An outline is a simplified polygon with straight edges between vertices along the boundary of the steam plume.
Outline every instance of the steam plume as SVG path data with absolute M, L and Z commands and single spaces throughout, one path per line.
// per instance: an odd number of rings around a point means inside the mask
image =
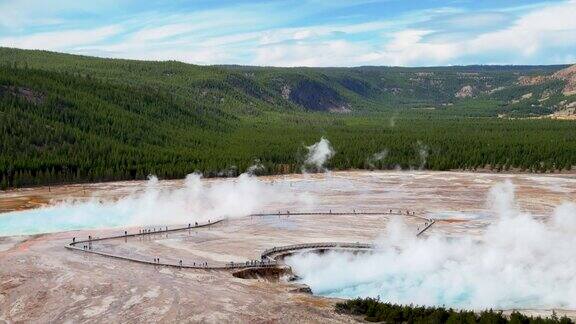
M 389 126 L 390 128 L 394 128 L 396 124 L 397 114 L 396 112 L 389 120 Z
M 370 157 L 368 158 L 367 162 L 370 168 L 373 169 L 376 167 L 376 163 L 383 160 L 387 157 L 388 153 L 388 151 L 389 150 L 385 149 L 380 152 L 374 154 Z
M 417 144 L 417 148 L 416 148 L 420 161 L 419 170 L 423 170 L 426 164 L 429 153 L 429 149 L 428 146 L 424 145 L 422 142 L 418 141 Z
M 256 175 L 264 170 L 265 168 L 264 166 L 259 159 L 256 159 L 253 164 L 253 165 L 249 167 L 246 171 L 247 174 L 252 175 Z
M 322 137 L 319 142 L 312 145 L 306 147 L 308 151 L 306 158 L 304 163 L 303 172 L 310 170 L 315 171 L 325 171 L 324 165 L 328 160 L 334 156 L 335 152 L 330 143 L 326 138 Z
M 166 189 L 161 187 L 156 177 L 151 177 L 141 192 L 129 195 L 116 201 L 102 202 L 95 198 L 88 201 L 68 201 L 37 209 L 7 213 L 0 216 L 0 236 L 52 232 L 76 229 L 148 225 L 187 224 L 196 221 L 200 222 L 226 217 L 230 218 L 243 216 L 263 210 L 266 205 L 273 205 L 282 201 L 292 201 L 305 204 L 310 201 L 310 197 L 305 197 L 286 191 L 280 187 L 267 184 L 248 174 L 243 174 L 233 180 L 211 181 L 202 181 L 200 174 L 191 174 L 186 177 L 183 187 L 175 189 Z
M 559 206 L 545 223 L 517 209 L 514 203 L 514 186 L 507 182 L 498 185 L 491 190 L 488 198 L 495 220 L 479 237 L 447 238 L 432 234 L 426 239 L 415 239 L 414 231 L 400 219 L 395 219 L 390 222 L 384 235 L 375 242 L 379 247 L 376 253 L 356 255 L 339 253 L 297 255 L 288 261 L 298 275 L 318 294 L 337 297 L 378 296 L 385 301 L 403 304 L 436 305 L 472 309 L 496 308 L 500 309 L 519 308 L 576 308 L 576 234 L 576 205 L 567 203 Z

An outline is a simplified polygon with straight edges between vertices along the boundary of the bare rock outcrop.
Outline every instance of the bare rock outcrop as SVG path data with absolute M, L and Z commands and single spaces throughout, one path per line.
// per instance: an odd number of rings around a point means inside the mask
M 518 84 L 524 86 L 538 85 L 543 83 L 549 80 L 551 78 L 548 76 L 520 76 L 518 79 Z
M 292 90 L 290 86 L 288 85 L 283 85 L 281 90 L 281 94 L 283 99 L 288 100 L 290 98 L 291 90 Z
M 576 64 L 569 67 L 556 72 L 552 76 L 552 78 L 563 80 L 566 82 L 563 92 L 564 95 L 567 96 L 576 94 Z
M 553 117 L 564 119 L 576 119 L 576 101 L 571 102 L 563 101 L 559 104 L 558 110 L 552 114 L 552 118 Z
M 561 80 L 565 82 L 565 85 L 562 92 L 564 96 L 568 96 L 576 94 L 576 64 L 569 67 L 561 70 L 560 70 L 549 76 L 522 76 L 518 78 L 518 84 L 523 86 L 534 85 L 538 85 L 548 81 L 555 80 Z
M 457 93 L 456 91 L 455 97 L 458 98 L 465 98 L 472 97 L 476 94 L 476 90 L 473 86 L 469 85 L 464 85 Z

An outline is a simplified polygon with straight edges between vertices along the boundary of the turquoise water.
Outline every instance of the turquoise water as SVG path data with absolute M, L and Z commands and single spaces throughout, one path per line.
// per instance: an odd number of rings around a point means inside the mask
M 471 307 L 473 294 L 471 287 L 463 286 L 457 291 L 451 290 L 437 289 L 431 293 L 426 281 L 425 274 L 419 275 L 386 275 L 370 281 L 349 283 L 339 286 L 326 288 L 320 286 L 315 289 L 313 281 L 309 283 L 314 294 L 328 297 L 349 299 L 371 297 L 375 298 L 378 297 L 382 300 L 396 303 L 405 304 L 414 303 L 415 299 L 430 306 L 440 306 L 445 305 L 451 307 L 464 308 Z M 419 296 L 415 297 L 418 291 L 426 291 L 427 297 Z
M 486 309 L 542 309 L 557 308 L 574 309 L 576 305 L 576 278 L 573 274 L 576 267 L 576 261 L 569 256 L 574 256 L 573 241 L 561 240 L 557 242 L 557 236 L 548 236 L 554 239 L 551 251 L 555 248 L 561 253 L 549 252 L 548 248 L 542 249 L 542 241 L 529 247 L 525 240 L 512 240 L 514 247 L 495 240 L 490 243 L 475 243 L 469 240 L 419 239 L 405 245 L 404 249 L 392 248 L 364 254 L 354 254 L 339 252 L 320 254 L 306 253 L 294 255 L 286 260 L 303 283 L 309 286 L 314 294 L 329 297 L 349 299 L 371 297 L 387 302 L 405 305 L 443 306 L 461 309 L 481 310 Z M 535 237 L 521 235 L 529 241 Z
M 475 286 L 479 283 L 464 284 L 456 288 L 448 282 L 444 283 L 435 282 L 431 284 L 427 281 L 424 275 L 390 275 L 372 279 L 368 281 L 358 281 L 342 283 L 332 280 L 331 284 L 327 286 L 305 277 L 301 282 L 309 285 L 315 295 L 336 298 L 350 299 L 371 297 L 378 298 L 383 301 L 399 304 L 408 304 L 432 306 L 441 306 L 459 309 L 471 309 L 480 310 L 490 308 L 506 309 L 541 308 L 546 308 L 550 306 L 541 298 L 537 295 L 523 294 L 500 294 L 496 292 L 487 300 L 482 300 L 482 294 Z M 323 276 L 328 277 L 331 273 L 324 273 Z M 507 289 L 504 285 L 501 289 Z
M 129 211 L 123 209 L 113 205 L 108 206 L 104 204 L 96 203 L 85 203 L 77 205 L 71 204 L 64 204 L 56 206 L 29 210 L 12 212 L 0 214 L 0 236 L 23 235 L 56 232 L 71 230 L 97 228 L 107 228 L 125 226 L 131 224 L 131 219 Z
M 334 298 L 352 299 L 356 298 L 377 297 L 384 301 L 402 304 L 414 304 L 414 292 L 418 289 L 418 285 L 403 286 L 399 285 L 391 285 L 392 283 L 402 281 L 395 278 L 391 277 L 385 282 L 374 282 L 358 284 L 337 289 L 319 290 L 316 291 L 312 288 L 314 294 Z M 470 289 L 465 288 L 457 293 L 447 293 L 446 291 L 440 290 L 430 296 L 429 301 L 423 304 L 430 306 L 445 306 L 457 308 L 469 308 L 472 303 L 471 299 L 473 295 Z
M 457 293 L 445 291 L 441 289 L 430 295 L 426 302 L 422 302 L 422 300 L 414 301 L 414 295 L 418 288 L 417 286 L 407 287 L 396 287 L 392 288 L 387 285 L 382 285 L 377 281 L 372 283 L 365 283 L 336 289 L 322 290 L 316 290 L 311 288 L 314 294 L 327 297 L 349 299 L 372 297 L 373 298 L 380 298 L 381 301 L 402 304 L 411 304 L 431 306 L 440 306 L 461 309 L 476 309 L 480 310 L 494 307 L 501 309 L 531 309 L 548 308 L 549 306 L 543 304 L 542 299 L 537 296 L 517 296 L 513 299 L 503 300 L 492 306 L 475 306 L 475 295 L 473 290 L 465 287 Z

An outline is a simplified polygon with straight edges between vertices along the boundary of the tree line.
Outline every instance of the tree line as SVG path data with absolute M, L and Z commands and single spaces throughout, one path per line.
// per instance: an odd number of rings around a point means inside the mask
M 501 311 L 487 310 L 476 312 L 468 310 L 455 310 L 450 308 L 438 307 L 431 307 L 408 305 L 400 305 L 383 302 L 375 298 L 360 298 L 337 303 L 335 307 L 337 312 L 361 316 L 367 321 L 374 322 L 397 323 L 418 324 L 416 323 L 436 324 L 453 324 L 462 323 L 471 324 L 475 323 L 490 324 L 504 324 L 508 323 L 519 324 L 571 324 L 575 322 L 566 316 L 558 317 L 554 312 L 551 317 L 531 316 L 524 315 L 516 311 L 512 312 L 510 316 L 505 316 Z

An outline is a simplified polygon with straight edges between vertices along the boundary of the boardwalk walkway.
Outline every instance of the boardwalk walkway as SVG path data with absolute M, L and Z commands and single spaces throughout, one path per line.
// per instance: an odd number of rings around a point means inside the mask
M 69 250 L 85 252 L 107 257 L 125 260 L 143 264 L 186 269 L 221 270 L 229 270 L 251 268 L 256 268 L 277 267 L 282 265 L 278 258 L 281 256 L 304 250 L 325 250 L 329 249 L 366 250 L 374 249 L 374 245 L 365 243 L 331 242 L 298 244 L 279 247 L 273 247 L 262 252 L 260 260 L 251 260 L 243 262 L 232 262 L 220 265 L 211 265 L 205 262 L 195 262 L 191 264 L 182 260 L 178 262 L 160 262 L 155 258 L 147 258 L 133 257 L 101 251 L 93 248 L 92 244 L 96 242 L 100 242 L 108 240 L 134 238 L 158 234 L 163 234 L 209 227 L 221 223 L 224 219 L 200 224 L 196 223 L 191 223 L 187 226 L 170 228 L 166 227 L 151 230 L 149 229 L 143 229 L 136 233 L 129 233 L 126 231 L 122 234 L 113 236 L 101 237 L 93 237 L 89 236 L 87 240 L 78 240 L 74 239 L 73 242 L 65 246 Z M 253 217 L 282 216 L 323 215 L 404 215 L 418 217 L 426 221 L 424 228 L 418 231 L 416 235 L 418 238 L 435 223 L 435 221 L 418 216 L 412 211 L 405 211 L 388 209 L 384 212 L 365 212 L 353 210 L 352 212 L 289 212 L 259 213 L 247 215 Z
M 271 260 L 275 261 L 280 256 L 293 253 L 297 251 L 308 250 L 315 250 L 338 249 L 366 250 L 370 250 L 375 248 L 374 244 L 360 243 L 336 242 L 324 242 L 322 243 L 310 243 L 290 245 L 279 247 L 275 247 L 266 250 L 261 254 L 261 258 L 265 260 Z

